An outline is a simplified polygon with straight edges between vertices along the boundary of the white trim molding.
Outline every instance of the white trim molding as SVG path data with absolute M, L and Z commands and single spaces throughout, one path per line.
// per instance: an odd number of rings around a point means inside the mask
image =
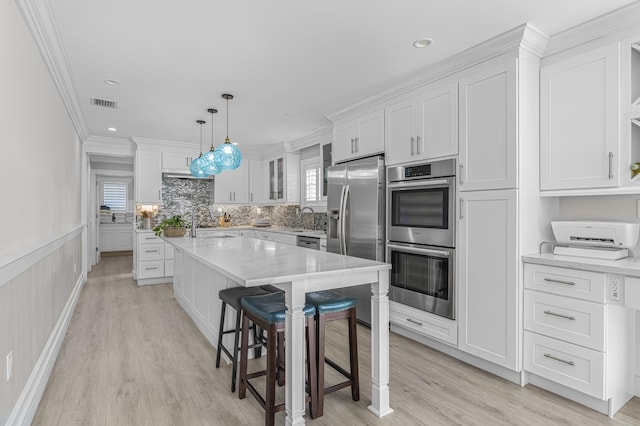
M 78 102 L 78 94 L 67 56 L 49 1 L 27 0 L 16 0 L 16 3 L 22 14 L 28 27 L 34 38 L 56 87 L 66 108 L 77 134 L 82 141 L 88 138 L 89 134 L 85 119 Z
M 3 266 L 0 266 L 0 287 L 2 287 L 20 274 L 46 257 L 83 232 L 86 224 L 82 224 L 66 234 L 39 248 L 19 257 Z
M 30 425 L 33 419 L 47 384 L 50 375 L 57 358 L 81 291 L 83 286 L 86 281 L 86 274 L 82 273 L 79 277 L 69 298 L 37 362 L 6 423 L 7 426 Z

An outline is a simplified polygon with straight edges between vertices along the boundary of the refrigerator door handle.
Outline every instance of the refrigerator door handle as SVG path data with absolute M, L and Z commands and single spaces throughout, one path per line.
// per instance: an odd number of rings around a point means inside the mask
M 346 186 L 343 186 L 341 192 L 340 200 L 339 205 L 339 210 L 337 224 L 337 232 L 339 247 L 339 254 L 344 254 L 343 249 L 343 229 L 344 215 L 343 217 L 344 211 L 344 204 L 345 192 Z
M 347 223 L 346 222 L 346 209 L 349 197 L 350 196 L 349 191 L 349 185 L 344 186 L 344 194 L 341 209 L 341 225 L 342 229 L 341 232 L 342 236 L 341 241 L 341 251 L 343 255 L 348 255 L 347 249 L 346 234 Z

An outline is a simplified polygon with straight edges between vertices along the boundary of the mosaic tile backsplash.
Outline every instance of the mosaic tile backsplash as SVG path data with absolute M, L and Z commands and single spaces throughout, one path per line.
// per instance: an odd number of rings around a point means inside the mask
M 208 206 L 214 218 L 210 218 L 208 212 L 204 209 L 199 209 L 196 214 L 199 226 L 217 226 L 218 218 L 226 213 L 231 216 L 231 226 L 253 225 L 254 219 L 268 219 L 272 225 L 311 229 L 315 221 L 315 229 L 326 230 L 327 221 L 325 211 L 311 213 L 306 209 L 301 218 L 298 213 L 300 207 L 295 205 L 285 206 L 249 206 L 212 204 L 214 185 L 213 181 L 204 181 L 193 179 L 169 178 L 163 178 L 162 185 L 162 193 L 164 205 L 160 207 L 155 219 L 156 224 L 164 219 L 177 214 L 187 215 L 188 220 L 194 207 L 202 205 Z

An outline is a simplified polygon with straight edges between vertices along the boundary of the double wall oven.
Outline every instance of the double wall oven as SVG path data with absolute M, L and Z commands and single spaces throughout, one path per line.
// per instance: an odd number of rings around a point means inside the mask
M 391 167 L 387 171 L 387 238 L 387 262 L 392 264 L 390 287 L 390 298 L 395 301 L 451 319 L 455 318 L 454 303 L 455 238 L 455 160 L 451 159 L 416 165 Z

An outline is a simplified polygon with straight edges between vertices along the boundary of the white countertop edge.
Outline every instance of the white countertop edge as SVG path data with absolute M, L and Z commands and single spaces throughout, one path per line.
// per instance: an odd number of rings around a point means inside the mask
M 541 254 L 531 254 L 522 256 L 523 262 L 551 266 L 566 267 L 591 271 L 617 274 L 638 277 L 640 277 L 640 259 L 629 257 L 617 260 L 611 260 L 561 255 L 557 255 L 550 253 L 543 253 Z
M 308 249 L 272 241 L 265 241 L 252 238 L 238 236 L 230 238 L 239 241 L 259 241 L 264 248 L 265 256 L 258 259 L 249 259 L 253 268 L 264 272 L 264 277 L 248 277 L 234 271 L 238 266 L 229 268 L 221 264 L 224 260 L 216 262 L 215 254 L 225 254 L 225 247 L 214 247 L 216 242 L 221 242 L 227 239 L 200 240 L 201 246 L 193 247 L 191 238 L 187 237 L 177 238 L 168 238 L 163 236 L 161 238 L 200 262 L 225 275 L 240 284 L 246 286 L 253 286 L 273 284 L 308 279 L 318 279 L 371 272 L 377 272 L 391 269 L 391 265 L 386 263 L 321 251 Z M 309 256 L 320 259 L 324 258 L 338 260 L 341 256 L 348 264 L 327 270 L 312 270 L 300 271 L 299 268 Z M 292 272 L 284 271 L 274 275 L 271 260 L 293 257 L 296 253 L 302 256 L 298 259 L 291 259 L 293 266 L 298 271 Z M 267 255 L 271 251 L 265 248 L 278 248 L 284 251 L 280 258 Z M 196 251 L 207 252 L 209 256 L 205 256 Z M 261 250 L 255 248 L 254 252 Z

